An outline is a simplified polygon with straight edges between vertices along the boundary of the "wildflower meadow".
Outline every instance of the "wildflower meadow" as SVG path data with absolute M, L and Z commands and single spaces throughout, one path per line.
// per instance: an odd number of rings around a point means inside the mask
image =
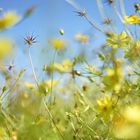
M 0 1 L 0 140 L 140 140 L 140 59 L 140 0 L 35 0 L 10 0 Z

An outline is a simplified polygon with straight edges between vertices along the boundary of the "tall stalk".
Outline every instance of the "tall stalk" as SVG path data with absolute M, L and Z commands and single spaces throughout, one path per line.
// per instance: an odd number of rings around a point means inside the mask
M 62 140 L 64 140 L 64 138 L 61 132 L 57 126 L 54 120 L 54 118 L 48 107 L 48 106 L 44 99 L 43 98 L 43 103 L 45 108 L 47 111 L 49 115 L 50 119 L 52 122 L 57 131 L 61 137 Z M 38 88 L 39 88 L 39 85 L 35 70 L 32 59 L 31 55 L 30 50 L 31 47 L 29 45 L 28 50 L 28 55 L 30 63 L 32 70 L 32 74 L 33 72 L 34 79 Z

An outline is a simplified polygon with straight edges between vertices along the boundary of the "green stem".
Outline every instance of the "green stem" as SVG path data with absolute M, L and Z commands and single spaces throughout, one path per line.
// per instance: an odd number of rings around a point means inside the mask
M 4 110 L 1 110 L 1 112 L 5 118 L 11 126 L 12 128 L 16 129 L 16 127 L 14 123 L 11 119 L 6 113 Z
M 63 134 L 62 133 L 57 126 L 55 122 L 54 118 L 51 113 L 44 99 L 43 98 L 43 102 L 46 110 L 47 111 L 50 118 L 54 126 L 60 135 L 62 140 L 64 140 Z
M 34 66 L 33 64 L 31 55 L 30 50 L 30 45 L 28 48 L 28 55 L 30 63 L 32 70 L 32 74 L 33 72 L 34 79 L 37 85 L 38 88 L 39 86 L 39 85 L 35 71 Z
M 100 0 L 96 0 L 97 5 L 102 19 L 105 19 L 106 17 L 106 15 L 101 1 Z
M 59 133 L 62 139 L 63 140 L 64 140 L 64 138 L 61 132 L 57 126 L 56 125 L 53 117 L 46 103 L 45 102 L 44 98 L 43 101 L 45 108 L 46 109 L 48 113 L 50 118 L 51 118 L 51 120 L 54 125 L 56 129 Z M 34 78 L 37 85 L 38 88 L 39 86 L 37 78 L 34 67 L 32 60 L 32 58 L 30 52 L 30 46 L 28 49 L 28 54 L 30 62 L 31 65 Z
M 97 30 L 103 33 L 104 34 L 106 33 L 93 21 L 92 21 L 90 17 L 86 14 L 84 17 L 85 17 L 85 18 L 89 23 L 89 24 Z
M 55 50 L 52 61 L 52 65 L 51 63 L 52 67 L 51 79 L 50 92 L 50 103 L 52 100 L 53 92 L 53 88 L 54 74 L 54 64 L 57 52 L 57 50 Z
M 124 5 L 123 0 L 119 0 L 120 6 L 121 11 L 123 16 L 126 16 L 125 8 Z
M 132 37 L 132 33 L 130 32 L 128 27 L 123 18 L 120 14 L 115 5 L 113 5 L 113 7 L 114 11 L 124 26 L 124 28 L 128 35 Z
M 91 20 L 90 16 L 86 13 L 87 14 L 83 15 L 87 21 L 88 21 L 90 25 L 96 29 L 104 34 L 105 32 L 101 29 L 103 28 L 101 28 L 97 25 L 95 21 Z M 78 11 L 84 11 L 78 6 L 79 5 L 74 2 L 75 1 L 68 0 L 64 0 L 68 3 L 74 8 Z

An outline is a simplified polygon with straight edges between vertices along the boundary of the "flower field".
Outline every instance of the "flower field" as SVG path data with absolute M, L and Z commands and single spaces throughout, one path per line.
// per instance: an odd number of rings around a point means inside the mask
M 140 61 L 140 1 L 136 0 L 93 0 L 89 1 L 75 0 L 42 0 L 38 1 L 29 0 L 29 3 L 21 0 L 21 4 L 16 0 L 11 1 L 12 4 L 6 0 L 5 2 L 0 2 L 0 140 L 130 140 L 140 140 Z M 48 4 L 48 8 L 45 9 L 45 4 Z

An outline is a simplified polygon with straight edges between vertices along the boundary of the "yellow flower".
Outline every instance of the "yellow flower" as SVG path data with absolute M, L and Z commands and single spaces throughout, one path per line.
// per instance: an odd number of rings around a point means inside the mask
M 66 46 L 66 42 L 64 40 L 58 39 L 51 39 L 49 42 L 51 46 L 52 44 L 52 47 L 59 50 L 60 49 L 64 49 Z
M 71 69 L 72 69 L 73 64 L 71 60 L 70 60 L 67 59 L 63 61 L 62 64 L 65 70 L 67 71 Z
M 9 54 L 10 55 L 12 51 L 13 45 L 12 41 L 6 38 L 0 38 L 0 60 L 2 60 L 6 58 L 6 56 L 7 58 Z
M 125 109 L 124 114 L 124 115 L 127 120 L 127 121 L 139 123 L 140 125 L 140 107 L 136 106 L 132 106 L 134 107 L 129 107 Z
M 10 11 L 8 12 L 7 12 L 1 17 L 0 18 L 0 30 L 3 30 L 12 26 L 18 23 L 21 19 L 21 17 L 20 16 L 15 13 L 17 12 Z
M 59 72 L 63 73 L 64 72 L 68 72 L 72 70 L 73 65 L 72 61 L 71 61 L 67 59 L 63 61 L 62 64 L 58 63 L 54 63 L 54 69 L 58 71 Z
M 106 39 L 107 43 L 107 44 L 105 45 L 110 46 L 114 48 L 123 48 L 130 44 L 130 42 L 131 38 L 125 33 L 127 32 L 123 32 L 119 34 L 114 33 L 112 34 Z
M 136 40 L 136 41 L 131 42 L 131 44 L 129 48 L 125 50 L 125 58 L 127 58 L 132 61 L 138 59 L 139 59 L 140 53 L 140 40 Z
M 81 33 L 77 33 L 75 36 L 75 40 L 81 43 L 85 44 L 89 42 L 89 36 L 85 35 Z
M 126 16 L 125 15 L 124 19 L 127 24 L 140 24 L 140 16 L 133 14 L 134 15 Z
M 44 84 L 46 87 L 50 88 L 51 87 L 51 83 L 53 87 L 57 85 L 59 81 L 57 80 L 52 80 L 54 81 L 50 80 L 47 80 L 49 81 L 45 81 Z
M 112 103 L 111 98 L 110 96 L 105 96 L 107 97 L 97 99 L 97 103 L 100 110 L 103 111 L 107 111 L 112 107 Z
M 123 110 L 122 111 L 121 115 L 116 117 L 115 118 L 113 121 L 113 132 L 115 136 L 116 137 L 120 139 L 132 139 L 139 138 L 140 136 L 140 107 L 138 106 L 130 106 L 128 107 Z
M 113 68 L 108 68 L 107 73 L 108 74 L 103 77 L 103 81 L 107 89 L 112 89 L 117 93 L 120 91 L 121 87 L 121 83 L 123 78 L 122 65 L 122 60 L 116 60 L 115 63 L 115 67 Z
M 50 92 L 51 88 L 52 86 L 52 88 L 56 86 L 59 82 L 58 80 L 47 80 L 49 81 L 45 81 L 40 84 L 40 88 L 44 90 L 46 91 L 44 92 Z
M 30 89 L 34 89 L 35 88 L 35 84 L 30 83 L 28 82 L 24 82 L 25 87 L 26 87 Z

